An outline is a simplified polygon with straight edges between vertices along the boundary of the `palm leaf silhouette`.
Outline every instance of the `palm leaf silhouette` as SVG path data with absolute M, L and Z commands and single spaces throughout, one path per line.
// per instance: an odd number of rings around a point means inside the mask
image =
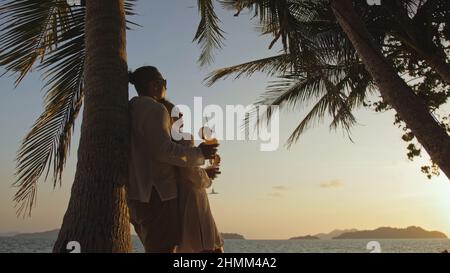
M 34 67 L 40 72 L 45 83 L 45 108 L 23 140 L 17 156 L 16 180 L 12 185 L 18 188 L 14 197 L 18 215 L 30 214 L 35 203 L 38 183 L 45 171 L 45 180 L 52 168 L 54 188 L 61 181 L 61 177 L 70 149 L 71 139 L 77 117 L 83 102 L 83 78 L 85 53 L 84 46 L 84 29 L 85 9 L 83 5 L 71 6 L 64 0 L 22 0 L 18 1 L 2 0 L 0 10 L 1 15 L 0 52 L 0 65 L 5 66 L 6 74 L 17 75 L 16 84 L 17 86 Z M 128 15 L 133 15 L 134 0 L 127 0 L 125 7 Z M 128 25 L 138 25 L 129 21 Z

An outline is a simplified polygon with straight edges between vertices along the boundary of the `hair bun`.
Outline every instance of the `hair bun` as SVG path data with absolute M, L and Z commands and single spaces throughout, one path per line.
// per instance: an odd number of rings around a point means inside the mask
M 134 73 L 131 71 L 129 71 L 128 74 L 128 81 L 133 85 L 135 85 L 136 82 Z

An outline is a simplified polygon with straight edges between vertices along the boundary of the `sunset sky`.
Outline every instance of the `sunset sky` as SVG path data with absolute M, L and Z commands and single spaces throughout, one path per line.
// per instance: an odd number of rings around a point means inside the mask
M 214 184 L 214 189 L 221 194 L 208 196 L 220 231 L 239 233 L 250 239 L 280 239 L 346 228 L 368 229 L 383 226 L 404 227 L 414 225 L 433 230 L 439 230 L 450 236 L 450 182 L 444 175 L 428 180 L 420 171 L 420 166 L 427 163 L 428 157 L 411 162 L 406 158 L 406 145 L 401 139 L 402 131 L 393 124 L 394 112 L 379 114 L 367 109 L 361 109 L 356 112 L 359 125 L 352 130 L 353 143 L 340 130 L 331 132 L 328 128 L 329 120 L 311 129 L 288 151 L 283 144 L 309 108 L 294 112 L 280 112 L 280 148 L 273 152 L 260 152 L 260 142 L 222 141 L 220 152 L 222 159 L 222 174 Z M 256 21 L 249 22 L 251 14 L 243 13 L 238 17 L 219 8 L 218 12 L 227 38 L 224 49 L 217 52 L 214 65 L 201 69 L 196 62 L 200 52 L 198 45 L 191 43 L 199 20 L 195 0 L 183 1 L 138 1 L 137 11 L 140 15 L 131 19 L 144 26 L 128 33 L 128 56 L 130 69 L 145 65 L 156 65 L 168 80 L 168 96 L 175 103 L 193 105 L 193 96 L 202 96 L 204 104 L 217 104 L 224 107 L 228 104 L 249 104 L 256 101 L 271 79 L 262 74 L 234 81 L 230 78 L 207 88 L 202 82 L 211 70 L 277 54 L 280 48 L 269 50 L 270 37 L 261 37 L 255 30 Z M 12 200 L 15 189 L 10 186 L 14 180 L 15 156 L 21 140 L 42 110 L 42 83 L 38 73 L 34 73 L 17 88 L 13 88 L 14 78 L 0 78 L 0 213 L 0 232 L 32 232 L 59 228 L 67 206 L 74 175 L 81 117 L 78 121 L 75 136 L 61 187 L 53 190 L 51 181 L 39 184 L 38 201 L 31 218 L 17 218 Z M 135 95 L 134 88 L 130 86 L 131 96 Z M 444 110 L 448 113 L 448 105 Z

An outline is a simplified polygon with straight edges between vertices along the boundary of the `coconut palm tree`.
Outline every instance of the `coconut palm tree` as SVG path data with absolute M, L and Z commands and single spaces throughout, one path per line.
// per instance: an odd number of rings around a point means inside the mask
M 443 80 L 449 83 L 450 67 L 448 53 L 449 48 L 447 42 L 450 38 L 450 28 L 448 20 L 450 13 L 450 3 L 445 0 L 398 0 L 394 1 L 386 1 L 381 5 L 368 8 L 365 1 L 353 1 L 357 6 L 363 20 L 367 27 L 375 38 L 381 37 L 386 38 L 392 37 L 402 45 L 395 47 L 409 54 L 408 58 L 414 58 L 426 61 L 428 65 L 437 71 Z M 238 15 L 244 8 L 255 9 L 255 15 L 259 15 L 261 20 L 271 25 L 267 33 L 276 32 L 274 42 L 284 36 L 283 45 L 288 38 L 288 30 L 294 30 L 298 27 L 297 20 L 299 16 L 308 17 L 306 10 L 310 12 L 310 20 L 315 17 L 314 25 L 317 33 L 323 34 L 324 29 L 334 36 L 338 31 L 342 31 L 331 11 L 331 0 L 325 0 L 314 1 L 308 0 L 284 0 L 280 1 L 262 0 L 221 0 L 223 6 L 228 9 L 236 10 Z M 278 18 L 277 12 L 280 12 L 280 18 Z M 282 23 L 283 15 L 286 19 Z M 313 9 L 318 8 L 323 10 Z
M 37 181 L 48 166 L 53 165 L 54 184 L 61 180 L 61 175 L 67 155 L 74 123 L 83 101 L 85 102 L 84 113 L 76 174 L 69 205 L 54 251 L 65 251 L 67 241 L 79 241 L 84 251 L 128 251 L 131 246 L 129 238 L 130 234 L 124 186 L 124 178 L 126 177 L 128 132 L 127 127 L 127 93 L 128 87 L 125 45 L 125 12 L 131 14 L 132 0 L 125 5 L 123 0 L 111 1 L 89 1 L 86 6 L 71 6 L 65 1 L 29 1 L 4 1 L 1 6 L 2 22 L 2 52 L 0 56 L 0 63 L 10 72 L 18 74 L 17 85 L 38 62 L 37 68 L 43 72 L 47 94 L 45 111 L 36 122 L 32 130 L 25 138 L 18 155 L 17 181 L 14 185 L 19 188 L 15 196 L 18 207 L 18 213 L 30 212 L 36 199 Z
M 128 111 L 127 107 L 128 89 L 126 50 L 126 15 L 131 15 L 135 0 L 104 0 L 72 2 L 61 0 L 33 0 L 11 1 L 4 0 L 0 7 L 0 23 L 2 27 L 0 35 L 0 63 L 8 73 L 17 75 L 16 85 L 35 67 L 43 73 L 46 90 L 46 108 L 24 140 L 17 157 L 17 180 L 14 185 L 18 188 L 15 198 L 18 208 L 18 214 L 30 213 L 35 203 L 38 180 L 46 172 L 45 178 L 52 166 L 53 170 L 54 185 L 61 182 L 61 176 L 69 150 L 74 124 L 83 102 L 84 108 L 77 167 L 68 208 L 54 249 L 55 252 L 64 252 L 68 241 L 79 241 L 83 252 L 129 252 L 131 248 L 128 215 L 124 186 L 127 176 L 128 132 Z M 212 3 L 208 0 L 198 0 L 199 10 L 202 17 L 195 38 L 204 50 L 198 62 L 205 63 L 211 60 L 211 51 L 220 46 L 217 42 L 222 34 L 219 26 L 212 30 L 204 26 L 218 26 Z
M 128 77 L 126 49 L 126 29 L 125 8 L 123 0 L 97 0 L 86 2 L 85 29 L 85 38 L 84 107 L 83 118 L 78 155 L 78 163 L 68 208 L 65 214 L 59 235 L 54 247 L 55 252 L 65 251 L 67 243 L 71 241 L 79 242 L 83 252 L 107 251 L 112 252 L 127 252 L 131 250 L 129 221 L 125 187 L 127 172 L 129 131 L 128 126 Z
M 446 175 L 450 179 L 450 160 L 448 156 L 450 153 L 450 136 L 429 111 L 425 103 L 421 100 L 398 74 L 394 67 L 393 63 L 383 56 L 381 52 L 377 47 L 372 36 L 365 26 L 363 22 L 356 12 L 350 0 L 334 0 L 332 3 L 332 8 L 339 24 L 350 40 L 376 83 L 383 99 L 385 101 L 395 109 L 398 115 L 404 122 L 428 153 L 435 164 L 437 164 Z
M 365 90 L 372 92 L 375 82 L 384 101 L 394 108 L 399 116 L 424 147 L 434 162 L 449 176 L 450 172 L 449 161 L 445 157 L 450 139 L 446 131 L 430 113 L 430 109 L 418 95 L 399 77 L 392 60 L 407 60 L 411 63 L 419 64 L 422 59 L 429 62 L 431 67 L 440 66 L 438 70 L 441 80 L 446 81 L 445 71 L 449 66 L 443 58 L 440 65 L 433 64 L 429 57 L 424 57 L 423 52 L 431 52 L 430 48 L 437 48 L 444 52 L 446 45 L 434 37 L 447 37 L 448 24 L 441 25 L 444 20 L 441 15 L 450 12 L 447 2 L 439 1 L 444 11 L 434 9 L 429 5 L 415 5 L 417 15 L 432 20 L 424 23 L 425 19 L 414 19 L 417 24 L 426 24 L 420 30 L 424 33 L 431 33 L 432 42 L 425 42 L 413 39 L 409 46 L 405 46 L 403 26 L 393 20 L 391 15 L 383 22 L 384 13 L 380 11 L 374 12 L 364 3 L 350 1 L 266 0 L 226 0 L 223 5 L 238 12 L 246 8 L 254 10 L 262 25 L 261 31 L 266 34 L 271 34 L 275 37 L 270 46 L 281 39 L 285 54 L 272 57 L 218 70 L 212 73 L 208 79 L 210 84 L 231 74 L 236 74 L 236 77 L 251 75 L 254 71 L 262 71 L 272 75 L 281 75 L 282 81 L 270 86 L 260 103 L 280 105 L 297 106 L 298 102 L 308 102 L 314 99 L 318 99 L 312 110 L 293 132 L 288 143 L 292 144 L 311 122 L 321 119 L 326 112 L 330 113 L 333 118 L 332 127 L 339 123 L 346 129 L 355 121 L 349 110 L 364 104 Z M 403 13 L 417 2 L 406 0 L 396 8 L 392 14 Z M 359 45 L 366 40 L 366 50 L 372 49 L 371 59 Z M 345 17 L 339 17 L 338 8 L 342 9 L 343 4 L 346 10 Z M 351 24 L 344 24 L 347 17 L 354 19 Z M 448 93 L 443 92 L 445 97 L 440 100 L 441 104 L 446 101 Z M 387 39 L 392 37 L 402 39 L 393 42 Z M 369 22 L 370 32 L 363 26 Z M 408 67 L 409 72 L 413 74 L 414 68 Z

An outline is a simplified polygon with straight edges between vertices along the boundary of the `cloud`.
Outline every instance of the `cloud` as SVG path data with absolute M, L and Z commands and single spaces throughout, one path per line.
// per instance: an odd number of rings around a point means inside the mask
M 279 186 L 273 186 L 272 189 L 276 191 L 284 191 L 289 189 L 287 187 L 282 185 L 277 185 Z
M 277 186 L 272 186 L 271 192 L 270 192 L 267 194 L 271 197 L 277 197 L 275 198 L 283 197 L 282 191 L 283 192 L 284 192 L 288 190 L 288 187 L 287 187 L 283 185 L 275 185 Z
M 278 197 L 276 198 L 281 197 L 283 196 L 281 194 L 276 192 L 273 192 L 268 194 L 270 197 Z
M 333 180 L 332 180 L 320 183 L 320 187 L 323 188 L 338 188 L 344 186 L 344 183 L 341 181 L 337 179 Z

